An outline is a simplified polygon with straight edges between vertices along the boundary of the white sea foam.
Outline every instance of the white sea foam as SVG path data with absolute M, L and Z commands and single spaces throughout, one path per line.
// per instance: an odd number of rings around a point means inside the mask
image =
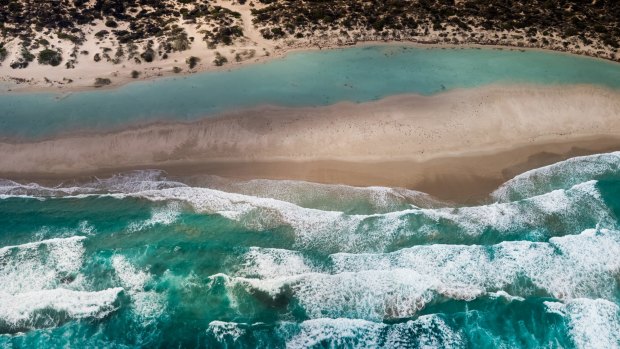
M 586 230 L 579 235 L 553 238 L 547 243 L 516 241 L 489 246 L 439 245 L 416 246 L 390 253 L 378 254 L 355 254 L 339 253 L 330 256 L 331 268 L 316 269 L 298 254 L 278 251 L 278 258 L 274 259 L 272 250 L 253 249 L 246 256 L 252 268 L 243 270 L 242 277 L 236 276 L 225 279 L 232 297 L 245 297 L 258 291 L 268 295 L 275 300 L 282 296 L 295 299 L 291 304 L 299 304 L 310 318 L 351 316 L 372 320 L 398 319 L 413 317 L 428 304 L 441 298 L 468 300 L 483 296 L 502 297 L 514 302 L 544 292 L 554 298 L 565 300 L 586 297 L 613 299 L 619 288 L 620 264 L 620 232 L 607 230 Z M 260 270 L 260 265 L 269 266 Z M 243 277 L 254 274 L 254 278 Z M 239 289 L 246 290 L 238 295 Z
M 83 241 L 85 237 L 76 236 L 67 238 L 56 238 L 0 248 L 0 328 L 4 331 L 12 331 L 27 328 L 57 326 L 64 318 L 77 319 L 91 317 L 101 317 L 115 310 L 114 302 L 121 288 L 92 292 L 77 290 L 83 288 L 80 270 L 83 264 L 84 252 Z
M 614 226 L 614 220 L 596 188 L 596 181 L 590 181 L 573 186 L 567 190 L 557 190 L 517 202 L 507 203 L 498 203 L 482 206 L 451 209 L 425 210 L 424 213 L 430 217 L 454 222 L 471 234 L 480 234 L 487 229 L 493 229 L 503 233 L 512 230 L 535 230 L 546 226 L 550 216 L 555 217 L 557 221 L 564 222 L 565 226 L 577 225 L 583 216 L 582 212 L 588 212 L 593 220 L 610 226 Z
M 387 330 L 387 325 L 356 319 L 352 319 L 341 318 L 337 319 L 320 319 L 305 321 L 298 325 L 288 326 L 293 328 L 288 329 L 286 325 L 280 328 L 285 330 L 285 337 L 288 337 L 286 332 L 294 332 L 286 342 L 286 348 L 302 348 L 321 347 L 328 343 L 328 347 L 373 348 L 377 348 L 381 346 L 383 340 L 382 333 Z
M 412 317 L 434 298 L 435 293 L 439 286 L 433 278 L 405 269 L 395 269 L 390 271 L 372 270 L 340 273 L 335 275 L 314 273 L 285 278 L 264 280 L 237 278 L 236 282 L 244 287 L 248 287 L 252 290 L 259 290 L 268 294 L 275 298 L 282 292 L 291 293 L 303 308 L 310 318 L 351 316 L 371 320 L 395 319 Z M 463 294 L 463 299 L 473 299 L 475 294 Z
M 166 179 L 165 172 L 158 170 L 137 170 L 139 171 L 134 171 L 117 174 L 109 178 L 101 179 L 95 179 L 95 180 L 85 184 L 84 186 L 94 188 L 99 191 L 130 193 L 148 190 L 157 190 L 167 188 L 182 187 L 187 186 L 183 183 Z
M 558 189 L 566 189 L 580 183 L 599 178 L 603 176 L 616 175 L 620 175 L 620 151 L 610 153 L 576 157 L 547 166 L 531 170 L 518 175 L 505 183 L 492 193 L 492 197 L 499 201 L 504 202 L 511 201 L 534 196 Z
M 467 286 L 482 290 L 496 291 L 510 288 L 527 295 L 529 290 L 512 287 L 519 279 L 527 279 L 535 287 L 546 291 L 555 298 L 566 299 L 592 296 L 612 299 L 618 287 L 616 279 L 620 273 L 620 232 L 607 230 L 587 230 L 578 235 L 552 238 L 548 243 L 524 242 L 505 242 L 491 246 L 469 246 L 447 245 L 417 246 L 386 254 L 334 254 L 332 258 L 335 272 L 354 271 L 380 267 L 384 270 L 411 268 L 421 274 L 437 277 L 442 284 Z
M 516 296 L 513 296 L 504 291 L 498 291 L 496 292 L 489 292 L 488 295 L 492 298 L 499 298 L 504 299 L 509 302 L 515 301 L 519 301 L 520 302 L 525 301 L 525 298 Z
M 157 170 L 141 170 L 122 173 L 117 174 L 111 177 L 102 179 L 94 178 L 93 180 L 81 183 L 72 183 L 68 184 L 64 183 L 54 186 L 46 186 L 35 183 L 20 183 L 10 180 L 0 179 L 0 198 L 6 199 L 12 197 L 28 197 L 42 199 L 46 197 L 57 197 L 111 193 L 130 193 L 143 191 L 186 186 L 185 184 L 179 182 L 166 179 L 164 172 Z
M 36 183 L 30 183 L 24 184 L 9 180 L 4 179 L 0 179 L 0 195 L 5 197 L 20 196 L 24 197 L 47 196 L 72 195 L 94 192 L 92 188 L 77 186 L 61 186 L 48 187 L 40 185 Z
M 83 243 L 84 237 L 77 236 L 68 238 L 58 238 L 34 242 L 13 246 L 7 246 L 0 248 L 0 291 L 9 294 L 15 294 L 24 292 L 42 290 L 48 288 L 54 288 L 63 283 L 63 279 L 79 272 L 82 265 L 84 250 Z
M 285 201 L 224 192 L 212 189 L 181 186 L 160 188 L 153 190 L 111 193 L 106 195 L 117 198 L 137 197 L 155 201 L 170 202 L 166 208 L 156 210 L 148 221 L 132 224 L 129 228 L 135 230 L 154 225 L 172 223 L 179 216 L 180 206 L 174 202 L 181 201 L 189 203 L 196 211 L 220 215 L 240 222 L 250 229 L 261 230 L 286 226 L 291 226 L 295 233 L 296 247 L 304 249 L 317 249 L 330 252 L 337 251 L 359 252 L 364 251 L 383 251 L 394 247 L 395 241 L 409 244 L 436 241 L 452 241 L 460 243 L 476 243 L 485 233 L 487 238 L 498 240 L 520 238 L 525 230 L 529 235 L 525 238 L 537 240 L 547 239 L 549 235 L 577 233 L 587 225 L 599 224 L 603 227 L 615 227 L 615 221 L 598 192 L 595 180 L 578 184 L 568 189 L 562 189 L 516 202 L 493 204 L 473 207 L 422 209 L 415 208 L 382 214 L 352 215 L 337 211 L 325 211 L 301 207 Z M 130 190 L 143 188 L 137 185 Z
M 304 321 L 300 323 L 284 322 L 275 325 L 273 331 L 274 335 L 284 340 L 287 348 L 301 348 L 322 347 L 337 348 L 341 347 L 354 348 L 393 348 L 404 347 L 429 348 L 459 348 L 465 346 L 461 333 L 454 330 L 440 317 L 436 315 L 425 315 L 414 320 L 391 325 L 358 319 L 340 318 L 323 318 Z M 263 330 L 260 326 L 228 322 L 214 321 L 209 324 L 207 333 L 221 343 L 234 343 L 244 336 L 250 337 Z
M 87 221 L 80 221 L 78 225 L 78 230 L 87 235 L 94 235 L 96 232 L 96 228 L 91 224 Z
M 177 220 L 181 213 L 181 206 L 179 202 L 173 202 L 175 201 L 167 203 L 165 207 L 158 207 L 153 209 L 150 218 L 144 221 L 129 223 L 128 230 L 132 232 L 135 232 L 152 227 L 156 225 L 168 225 L 172 224 Z
M 410 207 L 427 207 L 440 205 L 440 203 L 425 193 L 402 188 L 394 188 L 374 186 L 370 187 L 358 187 L 336 184 L 324 184 L 301 181 L 256 179 L 248 181 L 233 181 L 213 176 L 208 176 L 210 180 L 202 181 L 208 188 L 219 189 L 224 191 L 260 197 L 271 198 L 296 204 L 301 206 L 326 210 L 346 210 L 350 208 L 355 209 L 355 205 L 359 203 L 366 203 L 371 212 L 389 212 Z M 98 178 L 85 182 L 68 184 L 64 183 L 54 186 L 46 186 L 35 183 L 20 183 L 10 180 L 0 179 L 0 198 L 23 197 L 42 199 L 48 197 L 71 196 L 86 197 L 90 195 L 113 193 L 134 193 L 146 191 L 188 186 L 183 183 L 167 179 L 164 172 L 157 170 L 140 170 L 116 174 L 108 178 Z
M 442 230 L 453 229 L 450 238 L 474 242 L 485 232 L 494 230 L 498 240 L 527 231 L 533 235 L 529 238 L 537 238 L 537 234 L 567 234 L 579 232 L 585 222 L 613 227 L 616 223 L 597 191 L 594 181 L 579 184 L 567 190 L 559 190 L 518 202 L 459 208 L 413 209 L 383 214 L 361 215 L 348 215 L 341 212 L 303 208 L 293 204 L 277 200 L 223 192 L 211 189 L 183 187 L 129 194 L 155 201 L 165 201 L 178 200 L 190 203 L 196 211 L 224 216 L 241 222 L 250 228 L 259 230 L 284 226 L 293 227 L 296 237 L 296 246 L 302 248 L 316 248 L 328 251 L 383 251 L 395 241 L 414 239 L 425 241 L 441 237 Z M 123 198 L 128 194 L 115 194 L 114 197 Z M 550 226 L 554 230 L 550 232 L 543 229 Z M 548 224 L 550 217 L 554 224 Z
M 111 261 L 117 277 L 131 299 L 133 308 L 136 314 L 141 317 L 144 325 L 160 317 L 165 310 L 165 299 L 164 295 L 160 294 L 153 290 L 146 291 L 145 288 L 149 282 L 151 282 L 152 277 L 149 273 L 136 269 L 124 256 L 116 255 L 112 257 Z
M 0 323 L 11 328 L 30 328 L 42 321 L 44 326 L 57 325 L 53 317 L 49 315 L 41 317 L 37 316 L 39 312 L 46 311 L 62 312 L 72 319 L 93 318 L 101 318 L 116 310 L 115 301 L 122 288 L 112 288 L 101 291 L 91 292 L 79 291 L 57 288 L 58 289 L 42 290 L 21 293 L 13 295 L 8 293 L 0 292 Z
M 424 315 L 419 317 L 415 320 L 400 324 L 394 325 L 388 330 L 387 339 L 383 346 L 386 348 L 395 348 L 404 346 L 411 342 L 410 336 L 416 338 L 412 341 L 417 344 L 418 348 L 426 349 L 439 348 L 458 348 L 465 347 L 463 338 L 461 333 L 454 330 L 439 316 L 430 314 L 432 315 Z
M 620 348 L 620 307 L 616 304 L 607 300 L 599 299 L 588 299 L 583 298 L 572 300 L 564 304 L 557 302 L 544 302 L 549 312 L 558 314 L 567 317 L 569 324 L 570 334 L 577 348 Z
M 143 271 L 137 270 L 135 268 L 124 256 L 118 255 L 114 255 L 111 259 L 112 265 L 119 280 L 122 286 L 130 292 L 134 292 L 142 290 L 151 278 L 149 274 Z
M 346 211 L 350 210 L 359 211 L 371 211 L 366 213 L 384 213 L 414 207 L 434 207 L 440 203 L 427 194 L 418 191 L 401 188 L 393 188 L 376 186 L 366 187 L 357 187 L 339 184 L 323 184 L 303 181 L 289 180 L 279 180 L 257 179 L 246 181 L 234 181 L 212 176 L 208 176 L 205 181 L 206 187 L 224 191 L 266 198 L 271 198 L 296 204 L 302 207 L 326 210 Z M 359 207 L 360 203 L 366 207 Z
M 231 322 L 215 321 L 211 321 L 207 329 L 207 333 L 213 336 L 219 342 L 225 342 L 228 338 L 235 343 L 239 338 L 247 333 L 246 324 L 240 324 Z
M 270 278 L 296 275 L 316 271 L 311 268 L 305 258 L 300 252 L 282 249 L 264 248 L 260 248 L 252 247 L 248 252 L 243 255 L 243 259 L 236 271 L 236 275 L 251 278 Z

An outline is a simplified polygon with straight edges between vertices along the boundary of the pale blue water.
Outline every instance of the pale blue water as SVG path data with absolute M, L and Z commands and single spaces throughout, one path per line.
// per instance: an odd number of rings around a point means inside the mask
M 429 95 L 460 87 L 474 87 L 494 83 L 573 84 L 594 84 L 612 88 L 620 88 L 620 64 L 566 54 L 537 51 L 517 51 L 485 49 L 430 49 L 395 46 L 374 46 L 335 50 L 300 52 L 263 64 L 250 65 L 228 71 L 203 73 L 189 76 L 134 83 L 114 90 L 76 93 L 66 96 L 55 94 L 0 94 L 0 137 L 24 138 L 45 137 L 77 130 L 110 130 L 145 122 L 192 120 L 224 111 L 267 104 L 285 106 L 307 106 L 326 105 L 342 101 L 364 102 L 396 94 L 412 93 Z

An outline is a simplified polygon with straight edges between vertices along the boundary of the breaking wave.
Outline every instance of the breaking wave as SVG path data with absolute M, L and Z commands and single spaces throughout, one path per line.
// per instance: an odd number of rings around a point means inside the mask
M 198 212 L 216 214 L 241 223 L 249 229 L 262 230 L 289 227 L 294 231 L 296 247 L 326 251 L 343 251 L 356 252 L 393 250 L 410 245 L 436 242 L 445 243 L 487 243 L 524 238 L 531 240 L 545 240 L 553 236 L 577 233 L 588 227 L 597 226 L 616 227 L 613 215 L 606 206 L 596 187 L 597 182 L 589 181 L 564 190 L 557 190 L 549 193 L 515 202 L 498 203 L 474 207 L 424 209 L 411 209 L 383 214 L 361 215 L 351 215 L 336 211 L 326 211 L 304 208 L 284 201 L 223 192 L 205 188 L 185 187 L 140 192 L 131 194 L 111 194 L 117 198 L 136 197 L 165 202 L 177 200 L 188 203 Z
M 619 152 L 576 158 L 519 175 L 500 186 L 487 201 L 474 206 L 460 206 L 439 201 L 423 193 L 399 188 L 360 188 L 293 181 L 256 180 L 236 181 L 213 177 L 173 178 L 158 170 L 140 171 L 53 185 L 0 180 L 0 347 L 14 347 L 50 345 L 75 347 L 83 343 L 95 347 L 237 347 L 241 348 L 362 347 L 560 347 L 565 348 L 620 347 L 620 299 Z
M 417 315 L 430 304 L 449 299 L 470 301 L 480 297 L 499 294 L 517 295 L 521 297 L 544 296 L 561 300 L 569 300 L 588 296 L 614 300 L 619 291 L 620 263 L 620 232 L 588 230 L 579 235 L 553 238 L 547 243 L 525 242 L 506 242 L 491 246 L 436 245 L 413 247 L 386 254 L 334 254 L 329 257 L 329 262 L 317 269 L 305 261 L 302 255 L 295 252 L 253 249 L 247 253 L 237 276 L 215 275 L 214 278 L 223 278 L 231 296 L 240 298 L 257 297 L 260 301 L 287 307 L 290 312 L 301 311 L 309 318 L 332 317 L 352 317 L 376 321 L 406 319 Z
M 598 154 L 573 158 L 547 166 L 531 170 L 521 174 L 506 182 L 493 192 L 491 196 L 495 199 L 501 202 L 513 201 L 546 193 L 555 190 L 562 189 L 566 189 L 583 182 L 590 180 L 617 178 L 620 173 L 620 152 L 614 152 L 612 153 Z
M 102 318 L 109 314 L 117 309 L 115 302 L 122 288 L 115 288 L 93 292 L 77 291 L 60 288 L 56 289 L 35 291 L 20 293 L 13 295 L 0 291 L 0 333 L 12 333 L 37 328 L 54 327 L 71 320 L 90 318 Z

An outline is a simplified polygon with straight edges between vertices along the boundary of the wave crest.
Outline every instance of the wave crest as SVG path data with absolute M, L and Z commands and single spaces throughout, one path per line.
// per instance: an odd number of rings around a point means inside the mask
M 58 289 L 44 290 L 20 293 L 15 295 L 0 292 L 0 333 L 12 333 L 29 329 L 57 326 L 69 320 L 104 317 L 117 309 L 115 302 L 122 288 L 112 288 L 101 291 L 91 292 Z

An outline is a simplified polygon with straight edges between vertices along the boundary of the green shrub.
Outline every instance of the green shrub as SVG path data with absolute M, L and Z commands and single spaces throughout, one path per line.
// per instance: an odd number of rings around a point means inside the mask
M 218 52 L 216 52 L 216 56 L 214 60 L 214 64 L 217 66 L 221 66 L 228 62 L 227 58 L 223 56 Z
M 266 39 L 270 40 L 275 39 L 279 39 L 283 38 L 287 35 L 286 34 L 281 28 L 277 27 L 273 28 L 264 28 L 260 30 L 261 35 Z
M 142 59 L 146 62 L 151 62 L 154 60 L 155 56 L 155 51 L 149 47 L 140 55 Z
M 114 28 L 118 27 L 117 21 L 116 23 L 115 21 L 110 19 L 111 20 L 106 20 L 105 25 L 107 27 Z
M 111 84 L 111 80 L 108 78 L 96 78 L 95 81 L 95 87 L 100 87 Z
M 22 48 L 22 52 L 21 53 L 22 57 L 25 62 L 32 62 L 35 58 L 35 56 L 29 51 L 25 48 Z
M 62 56 L 60 52 L 55 50 L 49 49 L 45 49 L 41 51 L 40 51 L 38 55 L 38 60 L 39 64 L 55 66 L 58 66 L 62 61 Z
M 83 40 L 79 37 L 75 35 L 59 32 L 57 33 L 58 38 L 64 40 L 68 40 L 77 45 L 78 43 L 79 45 L 82 41 Z
M 0 62 L 4 61 L 8 55 L 8 51 L 7 50 L 4 46 L 4 45 L 0 43 Z
M 193 69 L 197 65 L 200 60 L 200 58 L 193 56 L 190 57 L 186 59 L 186 63 L 188 64 L 190 69 Z
M 139 77 L 140 76 L 140 72 L 139 72 L 135 70 L 134 69 L 131 73 L 131 77 L 135 79 Z
M 10 66 L 13 69 L 20 69 L 27 68 L 29 64 L 29 63 L 24 61 L 20 59 L 20 60 L 11 63 Z
M 95 37 L 99 39 L 103 39 L 105 36 L 109 34 L 109 31 L 107 30 L 101 30 L 96 33 L 95 32 Z

